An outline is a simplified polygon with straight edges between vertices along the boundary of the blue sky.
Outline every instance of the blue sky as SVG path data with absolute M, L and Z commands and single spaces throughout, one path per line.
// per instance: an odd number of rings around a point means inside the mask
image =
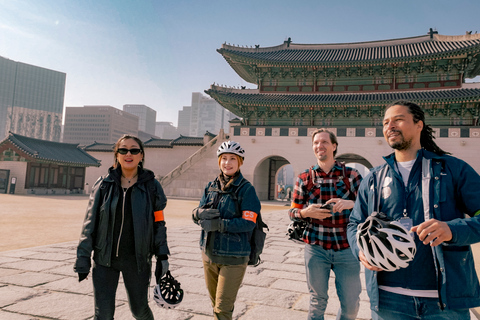
M 191 105 L 191 92 L 203 92 L 213 83 L 254 88 L 253 84 L 245 83 L 216 51 L 224 43 L 252 46 L 259 43 L 262 47 L 279 45 L 289 37 L 296 43 L 341 43 L 380 40 L 425 35 L 431 27 L 446 35 L 461 35 L 468 31 L 480 31 L 480 1 L 422 0 L 387 1 L 321 0 L 312 1 L 256 0 L 229 1 L 173 0 L 140 1 L 109 0 L 0 0 L 0 56 L 67 73 L 65 106 L 108 105 L 121 109 L 124 104 L 145 104 L 157 111 L 157 121 L 169 121 L 177 125 L 178 109 Z

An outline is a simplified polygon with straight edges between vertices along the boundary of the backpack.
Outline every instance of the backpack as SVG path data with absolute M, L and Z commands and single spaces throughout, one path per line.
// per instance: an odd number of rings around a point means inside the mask
M 264 223 L 260 211 L 257 216 L 256 223 L 251 236 L 250 241 L 251 250 L 248 265 L 257 266 L 263 262 L 260 257 L 260 256 L 263 251 L 264 245 L 266 238 L 266 233 L 264 230 L 265 228 L 269 231 L 268 225 Z M 241 210 L 239 202 L 237 195 L 237 191 L 245 184 L 249 182 L 244 178 L 241 184 L 229 191 L 223 191 L 217 188 L 210 188 L 209 192 L 210 191 L 215 191 L 219 194 L 228 194 L 234 202 L 236 207 L 236 212 L 238 216 L 242 216 Z

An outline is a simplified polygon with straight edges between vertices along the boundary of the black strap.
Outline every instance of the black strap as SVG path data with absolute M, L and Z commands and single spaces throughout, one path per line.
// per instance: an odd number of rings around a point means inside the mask
M 375 178 L 373 182 L 374 184 L 374 191 L 376 196 L 375 199 L 376 202 L 375 205 L 376 212 L 380 212 L 380 208 L 379 210 L 380 204 L 381 194 L 381 190 L 379 190 L 379 187 L 382 188 L 386 174 L 388 165 L 385 165 L 382 169 L 375 174 Z
M 228 191 L 222 191 L 217 184 L 217 187 L 211 187 L 207 190 L 210 192 L 216 192 L 216 196 L 215 194 L 213 201 L 211 209 L 212 208 L 217 208 L 222 194 L 228 194 L 234 202 L 236 207 L 236 211 L 237 215 L 241 216 L 242 215 L 239 201 L 238 202 L 237 192 L 242 186 L 248 183 L 247 179 L 243 179 L 241 183 L 238 186 L 232 185 Z

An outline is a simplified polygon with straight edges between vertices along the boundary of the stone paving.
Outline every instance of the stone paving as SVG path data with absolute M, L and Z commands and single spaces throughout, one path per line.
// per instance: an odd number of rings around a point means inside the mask
M 0 252 L 0 319 L 11 320 L 44 319 L 63 319 L 74 320 L 93 319 L 93 290 L 91 280 L 79 282 L 72 268 L 75 257 L 76 241 L 10 251 Z M 289 221 L 285 209 L 264 214 L 264 219 L 270 228 L 266 242 L 266 247 L 262 256 L 264 263 L 257 267 L 249 267 L 235 305 L 234 319 L 245 320 L 272 319 L 279 320 L 306 319 L 309 301 L 303 259 L 303 245 L 287 240 L 285 233 Z M 170 250 L 172 254 L 169 260 L 171 273 L 180 282 L 185 292 L 184 301 L 175 309 L 168 310 L 157 307 L 150 295 L 150 304 L 156 319 L 183 320 L 197 320 L 212 319 L 212 312 L 204 281 L 200 252 L 198 246 L 199 226 L 193 225 L 168 229 L 168 238 Z M 117 293 L 117 305 L 115 319 L 123 320 L 132 319 L 123 285 L 120 284 Z M 329 300 L 325 319 L 334 320 L 339 304 L 332 277 L 330 279 Z M 363 289 L 361 296 L 359 319 L 370 319 L 368 296 Z M 362 273 L 362 284 L 364 289 L 364 277 Z M 471 319 L 477 319 L 473 314 Z

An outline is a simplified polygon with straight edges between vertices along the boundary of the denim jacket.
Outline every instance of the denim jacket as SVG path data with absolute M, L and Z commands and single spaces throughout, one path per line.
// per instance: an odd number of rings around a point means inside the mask
M 246 212 L 260 213 L 261 205 L 253 186 L 240 174 L 230 188 L 236 189 L 236 192 L 241 213 L 236 213 L 236 204 L 229 194 L 220 194 L 220 199 L 216 208 L 220 211 L 221 227 L 222 231 L 206 232 L 202 229 L 200 240 L 200 248 L 205 252 L 208 241 L 214 241 L 213 252 L 214 255 L 225 256 L 244 257 L 250 255 L 251 249 L 249 241 L 256 223 L 243 217 L 246 216 L 239 214 Z M 209 206 L 213 202 L 219 188 L 218 177 L 215 180 L 208 183 L 200 202 L 199 207 Z
M 440 156 L 422 149 L 418 153 L 417 158 L 430 160 L 430 172 L 431 176 L 429 194 L 429 211 L 430 217 L 447 223 L 452 233 L 452 239 L 434 248 L 434 254 L 438 263 L 435 262 L 438 284 L 439 302 L 442 308 L 451 309 L 471 308 L 480 306 L 480 287 L 475 268 L 473 256 L 470 245 L 480 241 L 480 215 L 475 215 L 480 208 L 480 177 L 471 166 L 459 159 L 446 155 Z M 394 153 L 384 158 L 387 163 L 373 169 L 369 175 L 362 181 L 347 231 L 348 240 L 354 254 L 358 257 L 359 250 L 356 239 L 357 225 L 363 222 L 376 209 L 374 206 L 376 194 L 373 189 L 375 175 L 385 166 L 389 166 L 386 177 L 392 179 L 391 195 L 387 199 L 381 198 L 380 205 L 380 210 L 396 221 L 401 213 L 396 207 L 404 206 L 404 200 L 399 190 L 404 187 L 401 177 L 394 169 L 395 160 Z M 366 284 L 372 310 L 378 310 L 379 298 L 378 293 L 377 272 L 365 269 Z M 436 270 L 415 270 L 425 274 Z M 424 215 L 423 212 L 416 211 L 409 214 Z

